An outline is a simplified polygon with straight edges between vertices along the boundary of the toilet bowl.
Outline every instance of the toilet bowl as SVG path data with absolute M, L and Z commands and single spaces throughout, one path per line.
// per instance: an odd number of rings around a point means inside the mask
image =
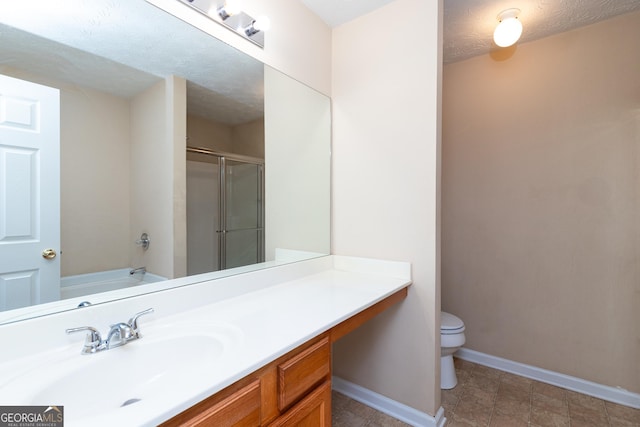
M 440 330 L 441 334 L 441 389 L 450 389 L 455 387 L 457 383 L 457 379 L 453 359 L 453 354 L 465 344 L 465 337 L 464 332 L 465 328 L 464 323 L 461 319 L 449 313 L 441 312 L 441 326 Z

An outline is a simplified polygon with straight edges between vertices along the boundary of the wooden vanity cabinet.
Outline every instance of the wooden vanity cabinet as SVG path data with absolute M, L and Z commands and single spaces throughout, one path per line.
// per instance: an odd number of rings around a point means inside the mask
M 408 289 L 404 288 L 382 301 L 337 325 L 333 328 L 300 346 L 239 381 L 179 414 L 162 424 L 161 427 L 186 426 L 240 427 L 331 427 L 331 344 L 355 328 L 406 297 Z
M 281 357 L 242 380 L 206 399 L 162 424 L 161 427 L 189 426 L 239 427 L 280 426 L 315 427 L 330 426 L 331 412 L 331 346 L 329 333 L 325 333 Z

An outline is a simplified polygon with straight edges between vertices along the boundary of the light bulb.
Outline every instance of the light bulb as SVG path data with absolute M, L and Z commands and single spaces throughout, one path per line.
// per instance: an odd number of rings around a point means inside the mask
M 254 21 L 253 26 L 255 30 L 260 31 L 267 31 L 271 28 L 271 23 L 270 19 L 266 16 L 260 16 Z
M 235 14 L 239 13 L 241 11 L 238 2 L 233 0 L 227 0 L 224 5 L 217 9 L 218 15 L 224 20 Z
M 239 2 L 237 1 L 231 0 L 227 0 L 225 3 L 224 8 L 226 12 L 230 15 L 233 15 L 238 13 L 241 11 Z
M 260 16 L 251 23 L 251 24 L 244 28 L 246 36 L 250 37 L 257 33 L 261 31 L 266 31 L 270 29 L 271 24 L 269 18 L 265 16 Z
M 495 44 L 500 47 L 507 47 L 512 45 L 518 41 L 522 33 L 523 27 L 521 22 L 517 17 L 518 9 L 509 9 L 502 12 L 498 15 L 499 23 L 494 32 L 493 36 Z

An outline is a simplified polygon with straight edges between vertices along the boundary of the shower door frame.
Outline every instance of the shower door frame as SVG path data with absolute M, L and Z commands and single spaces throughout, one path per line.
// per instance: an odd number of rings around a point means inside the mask
M 227 239 L 227 233 L 235 231 L 249 231 L 253 230 L 257 232 L 257 263 L 265 262 L 265 232 L 264 228 L 265 212 L 264 198 L 265 188 L 264 182 L 265 170 L 265 163 L 263 159 L 231 153 L 216 151 L 201 147 L 186 146 L 187 153 L 188 152 L 213 156 L 218 158 L 218 162 L 219 178 L 218 183 L 219 187 L 218 192 L 219 203 L 218 210 L 218 228 L 215 233 L 218 237 L 218 271 L 226 269 L 227 259 L 226 255 Z M 253 164 L 258 166 L 258 208 L 257 223 L 255 228 L 245 228 L 238 230 L 228 230 L 226 218 L 226 160 L 247 164 Z

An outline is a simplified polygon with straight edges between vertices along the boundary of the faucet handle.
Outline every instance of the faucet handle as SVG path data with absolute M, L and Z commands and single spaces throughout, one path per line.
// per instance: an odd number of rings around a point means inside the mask
M 84 346 L 80 354 L 91 354 L 99 351 L 102 344 L 102 339 L 99 331 L 91 326 L 83 326 L 74 328 L 66 329 L 66 333 L 69 334 L 82 331 L 90 331 L 86 336 Z
M 131 328 L 132 335 L 136 338 L 140 338 L 141 336 L 139 330 L 138 322 L 138 318 L 144 315 L 149 314 L 154 312 L 154 308 L 150 308 L 138 313 L 137 313 L 130 319 L 128 323 Z

